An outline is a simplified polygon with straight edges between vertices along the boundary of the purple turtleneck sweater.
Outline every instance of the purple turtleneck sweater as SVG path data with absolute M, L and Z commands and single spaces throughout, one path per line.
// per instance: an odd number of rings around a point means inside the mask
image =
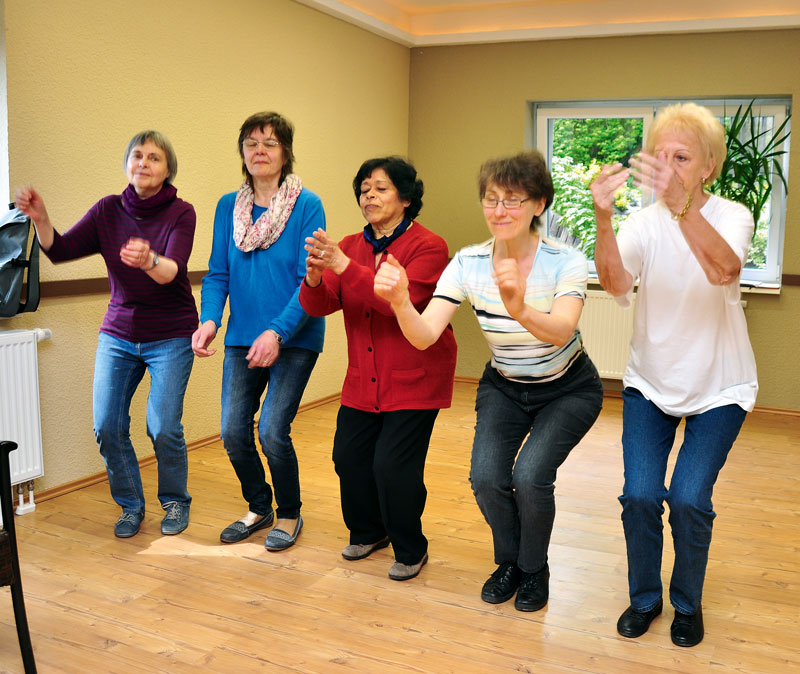
M 173 338 L 191 337 L 198 324 L 198 316 L 187 273 L 188 260 L 192 249 L 196 220 L 194 208 L 188 203 L 178 198 L 176 187 L 165 184 L 157 194 L 147 199 L 140 199 L 130 184 L 121 195 L 107 196 L 96 203 L 83 218 L 63 235 L 55 231 L 53 244 L 46 254 L 53 262 L 63 262 L 99 252 L 105 260 L 111 289 L 111 298 L 100 331 L 133 342 L 149 342 Z M 159 284 L 140 269 L 126 266 L 120 259 L 120 250 L 131 237 L 146 239 L 155 252 L 176 262 L 179 269 L 174 280 L 167 284 Z

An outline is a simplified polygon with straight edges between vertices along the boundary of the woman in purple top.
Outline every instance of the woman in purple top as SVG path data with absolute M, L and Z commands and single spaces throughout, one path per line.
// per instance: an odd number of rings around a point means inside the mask
M 107 469 L 112 497 L 123 511 L 114 528 L 116 537 L 127 538 L 137 534 L 146 509 L 137 457 L 129 437 L 131 400 L 147 369 L 151 380 L 147 406 L 147 430 L 157 456 L 159 481 L 158 498 L 166 513 L 161 524 L 162 534 L 178 534 L 187 527 L 191 498 L 187 490 L 188 458 L 181 420 L 185 392 L 193 362 L 191 336 L 199 321 L 187 274 L 187 264 L 192 248 L 196 219 L 194 207 L 179 198 L 173 183 L 177 170 L 177 159 L 170 143 L 160 132 L 149 130 L 133 136 L 125 151 L 124 166 L 130 184 L 121 195 L 106 196 L 94 205 L 78 223 L 62 235 L 52 227 L 43 199 L 31 186 L 16 191 L 16 206 L 33 220 L 42 249 L 53 262 L 63 262 L 100 252 L 107 266 L 111 292 L 109 306 L 100 329 L 94 374 L 93 401 L 95 435 Z

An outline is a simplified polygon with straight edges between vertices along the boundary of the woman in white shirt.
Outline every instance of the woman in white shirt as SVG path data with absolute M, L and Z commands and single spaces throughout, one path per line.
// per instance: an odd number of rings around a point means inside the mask
M 620 500 L 627 547 L 630 605 L 618 620 L 618 633 L 631 639 L 643 635 L 662 609 L 661 561 L 664 500 L 669 504 L 675 557 L 669 592 L 675 614 L 670 633 L 674 644 L 694 647 L 704 636 L 701 601 L 714 516 L 711 498 L 714 484 L 748 412 L 753 409 L 757 391 L 756 368 L 739 294 L 739 275 L 747 257 L 754 226 L 752 217 L 745 207 L 709 194 L 703 189 L 717 178 L 727 151 L 723 127 L 708 109 L 689 103 L 670 106 L 658 114 L 650 130 L 644 152 L 630 162 L 636 183 L 653 189 L 659 201 L 626 219 L 615 237 L 611 222 L 614 196 L 630 175 L 621 165 L 606 166 L 592 185 L 597 226 L 595 260 L 601 285 L 623 306 L 628 306 L 638 278 L 633 337 L 624 381 L 623 442 L 625 481 Z M 681 418 L 685 420 L 685 434 L 668 489 L 665 485 L 667 462 Z

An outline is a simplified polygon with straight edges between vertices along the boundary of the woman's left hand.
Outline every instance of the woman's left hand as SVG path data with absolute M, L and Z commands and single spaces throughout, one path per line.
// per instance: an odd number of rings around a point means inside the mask
M 512 258 L 506 258 L 495 261 L 493 275 L 497 283 L 504 305 L 512 318 L 517 318 L 525 307 L 526 279 L 522 274 L 516 260 Z
M 152 257 L 150 253 L 151 249 L 148 241 L 137 238 L 130 238 L 126 244 L 121 248 L 120 253 L 121 261 L 128 266 L 142 269 L 150 269 L 152 266 Z
M 666 155 L 662 152 L 657 158 L 644 152 L 640 153 L 630 159 L 634 181 L 637 186 L 653 191 L 658 199 L 659 197 L 672 213 L 679 213 L 686 204 L 689 192 L 673 169 L 666 162 Z
M 304 247 L 308 254 L 306 265 L 309 272 L 319 271 L 320 275 L 324 269 L 330 269 L 339 276 L 347 267 L 350 260 L 341 250 L 336 242 L 330 238 L 326 231 L 320 228 L 316 230 L 312 236 L 305 239 L 306 243 Z
M 246 360 L 249 362 L 248 367 L 250 369 L 258 367 L 270 367 L 277 360 L 280 350 L 280 346 L 277 341 L 275 334 L 272 330 L 266 330 L 258 336 L 251 346 L 246 356 Z

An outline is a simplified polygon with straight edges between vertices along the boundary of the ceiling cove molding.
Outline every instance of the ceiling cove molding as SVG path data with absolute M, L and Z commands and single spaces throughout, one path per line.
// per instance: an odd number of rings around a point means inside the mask
M 619 22 L 615 23 L 555 26 L 508 30 L 500 29 L 496 30 L 417 35 L 351 7 L 338 0 L 294 0 L 299 3 L 340 19 L 408 47 L 443 46 L 504 42 L 599 37 L 707 32 L 790 29 L 800 27 L 800 14 L 773 16 L 733 17 L 664 21 Z M 406 25 L 410 23 L 402 17 L 397 17 L 397 22 Z
M 351 7 L 337 0 L 295 0 L 298 4 L 302 4 L 360 27 L 368 31 L 408 47 L 417 46 L 417 37 L 406 31 Z

